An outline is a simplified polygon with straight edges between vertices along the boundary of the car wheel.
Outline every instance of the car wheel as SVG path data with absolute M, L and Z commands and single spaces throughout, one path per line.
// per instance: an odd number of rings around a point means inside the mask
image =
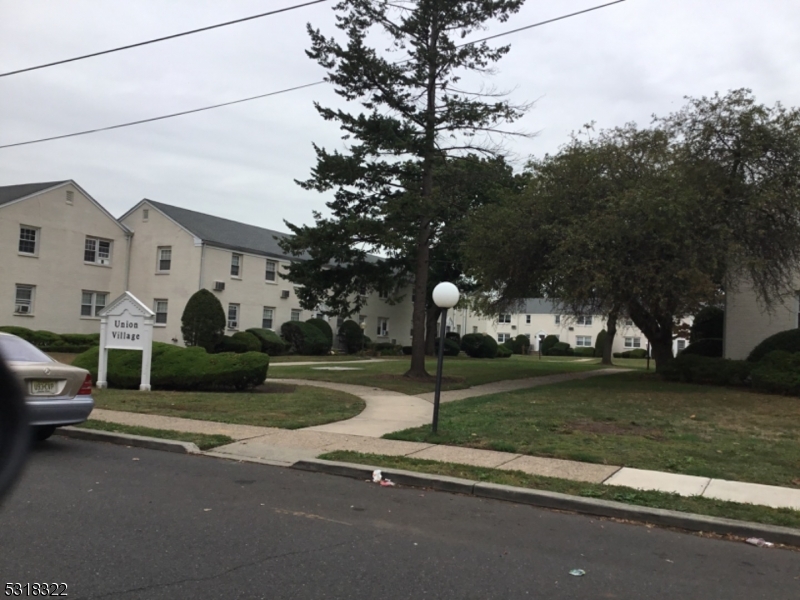
M 35 440 L 40 442 L 48 439 L 54 432 L 56 428 L 55 426 L 38 426 L 34 428 L 33 435 Z

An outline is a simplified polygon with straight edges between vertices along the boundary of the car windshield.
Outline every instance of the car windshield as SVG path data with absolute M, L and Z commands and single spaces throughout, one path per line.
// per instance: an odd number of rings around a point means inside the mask
M 55 362 L 49 356 L 28 342 L 20 338 L 14 336 L 0 335 L 0 356 L 10 362 Z

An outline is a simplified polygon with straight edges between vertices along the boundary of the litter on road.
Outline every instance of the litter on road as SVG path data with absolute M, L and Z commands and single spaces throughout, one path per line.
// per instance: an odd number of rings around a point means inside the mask
M 774 547 L 774 543 L 768 542 L 762 538 L 749 538 L 744 541 L 747 543 L 759 547 L 771 548 Z
M 578 577 L 585 575 L 585 571 L 582 569 L 573 569 L 569 571 L 570 575 Z

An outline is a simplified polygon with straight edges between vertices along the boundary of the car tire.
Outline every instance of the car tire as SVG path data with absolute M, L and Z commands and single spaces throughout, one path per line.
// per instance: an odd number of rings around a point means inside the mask
M 33 435 L 35 441 L 42 442 L 50 438 L 55 431 L 56 427 L 54 426 L 38 426 L 34 428 Z

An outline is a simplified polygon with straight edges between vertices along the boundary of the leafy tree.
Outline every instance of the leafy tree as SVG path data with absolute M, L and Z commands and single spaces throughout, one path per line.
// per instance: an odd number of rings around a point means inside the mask
M 223 339 L 226 322 L 226 315 L 220 302 L 214 294 L 206 289 L 200 289 L 189 298 L 183 312 L 181 319 L 181 331 L 186 346 L 201 346 L 209 352 L 213 352 L 218 343 Z
M 659 371 L 672 360 L 672 343 L 676 321 L 718 301 L 722 290 L 735 288 L 743 279 L 750 283 L 767 306 L 788 288 L 800 265 L 800 110 L 758 105 L 749 90 L 737 90 L 726 95 L 689 101 L 685 108 L 642 129 L 633 124 L 572 140 L 557 154 L 530 163 L 531 181 L 522 195 L 476 215 L 467 247 L 472 273 L 494 297 L 496 306 L 530 296 L 559 298 L 572 307 L 590 306 L 605 313 L 615 310 L 626 312 L 648 339 Z M 493 234 L 491 251 L 480 243 L 489 231 Z
M 426 317 L 431 249 L 442 235 L 449 216 L 466 213 L 464 205 L 443 182 L 452 164 L 471 152 L 498 150 L 487 146 L 487 135 L 501 132 L 502 124 L 515 121 L 525 110 L 495 96 L 490 99 L 462 89 L 459 81 L 465 72 L 484 73 L 509 50 L 509 46 L 491 47 L 486 42 L 462 43 L 462 38 L 483 28 L 491 20 L 505 21 L 520 8 L 524 0 L 398 0 L 390 3 L 371 0 L 343 0 L 336 6 L 338 27 L 346 36 L 346 45 L 308 26 L 312 48 L 306 53 L 328 71 L 326 80 L 334 84 L 337 93 L 348 101 L 360 101 L 365 111 L 358 114 L 316 106 L 323 119 L 337 121 L 351 144 L 345 153 L 316 147 L 317 162 L 310 179 L 299 185 L 322 192 L 334 190 L 334 200 L 328 203 L 330 218 L 315 212 L 315 227 L 288 225 L 295 235 L 282 241 L 283 250 L 298 255 L 304 253 L 308 260 L 293 262 L 287 278 L 302 285 L 300 297 L 304 307 L 323 305 L 330 314 L 349 315 L 361 309 L 368 289 L 389 292 L 391 301 L 400 301 L 399 291 L 412 281 L 414 298 L 412 358 L 408 376 L 428 376 L 424 366 Z M 396 62 L 366 44 L 375 33 L 389 37 L 389 52 L 400 53 Z
M 705 306 L 695 316 L 692 323 L 690 331 L 690 343 L 694 343 L 703 339 L 722 339 L 724 328 L 724 310 L 715 306 Z

